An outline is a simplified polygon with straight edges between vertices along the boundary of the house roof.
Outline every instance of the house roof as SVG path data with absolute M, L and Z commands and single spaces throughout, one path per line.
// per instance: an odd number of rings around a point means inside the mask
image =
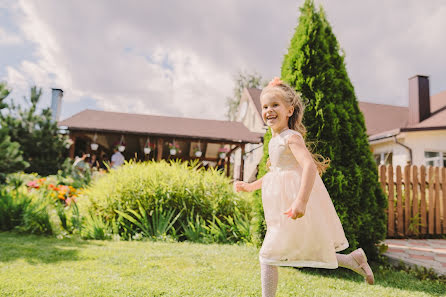
M 359 102 L 359 107 L 364 116 L 368 136 L 373 135 L 392 129 L 406 126 L 408 122 L 409 111 L 408 107 L 397 106 L 371 103 L 367 102 Z
M 408 124 L 409 112 L 409 108 L 389 105 L 368 103 L 366 102 L 359 102 L 359 106 L 364 115 L 368 134 L 371 140 L 383 138 L 384 136 L 394 134 L 396 130 L 397 132 L 426 130 L 446 129 L 446 90 L 430 97 L 430 107 L 431 113 L 430 117 L 422 121 L 422 122 L 410 125 Z
M 430 99 L 430 105 L 431 113 L 432 113 L 440 109 L 441 108 L 446 106 L 446 90 L 444 91 L 439 93 L 431 96 Z
M 263 134 L 252 132 L 239 122 L 200 119 L 137 114 L 123 113 L 92 110 L 87 109 L 72 116 L 58 123 L 59 126 L 67 126 L 69 130 L 99 131 L 104 132 L 143 134 L 177 137 L 198 138 L 219 141 L 225 141 L 243 143 L 259 143 Z
M 253 88 L 247 88 L 247 90 L 251 98 L 252 99 L 259 114 L 261 116 L 262 113 L 260 99 L 260 95 L 262 91 L 261 89 Z
M 360 110 L 363 112 L 368 136 L 375 138 L 396 131 L 397 128 L 401 128 L 401 131 L 410 131 L 432 129 L 442 129 L 446 128 L 446 90 L 430 97 L 430 102 L 431 116 L 423 121 L 413 125 L 408 125 L 409 111 L 408 107 L 383 104 L 378 104 L 366 102 L 358 102 Z M 255 88 L 247 88 L 249 94 L 254 102 L 258 112 L 261 116 L 260 95 L 262 90 Z

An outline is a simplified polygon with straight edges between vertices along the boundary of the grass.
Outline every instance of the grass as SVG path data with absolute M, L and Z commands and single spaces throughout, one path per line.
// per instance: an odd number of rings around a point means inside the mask
M 258 260 L 258 251 L 255 247 L 240 245 L 201 244 L 188 242 L 176 243 L 163 242 L 87 241 L 75 239 L 58 239 L 50 237 L 6 233 L 0 233 L 0 296 L 261 296 L 260 271 Z M 279 268 L 279 284 L 277 296 L 439 296 L 446 294 L 446 284 L 439 281 L 421 281 L 406 272 L 384 269 L 374 266 L 376 282 L 375 286 L 366 285 L 361 277 L 345 269 L 330 270 Z

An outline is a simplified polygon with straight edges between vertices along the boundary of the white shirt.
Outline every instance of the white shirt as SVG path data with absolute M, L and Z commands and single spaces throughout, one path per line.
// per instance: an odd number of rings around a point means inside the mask
M 112 155 L 111 160 L 113 163 L 113 164 L 112 168 L 116 168 L 120 166 L 124 163 L 125 159 L 123 155 L 118 151 Z

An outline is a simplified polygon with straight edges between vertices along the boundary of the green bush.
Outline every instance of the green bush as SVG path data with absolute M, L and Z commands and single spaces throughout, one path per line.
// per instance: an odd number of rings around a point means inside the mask
M 116 221 L 119 235 L 125 238 L 130 238 L 136 234 L 141 233 L 146 236 L 152 235 L 157 236 L 161 235 L 153 228 L 165 227 L 164 233 L 170 233 L 175 239 L 182 240 L 194 238 L 189 228 L 191 212 L 200 217 L 208 231 L 205 236 L 214 237 L 213 241 L 226 242 L 248 241 L 246 233 L 246 226 L 251 221 L 251 195 L 244 193 L 235 193 L 229 179 L 217 170 L 198 168 L 198 162 L 164 161 L 158 162 L 151 161 L 140 163 L 130 162 L 93 182 L 78 199 L 78 203 L 81 215 L 86 216 L 89 212 L 109 222 Z M 163 219 L 169 219 L 169 224 L 162 224 L 159 218 L 152 217 L 161 209 L 165 211 L 161 214 Z M 225 240 L 217 235 L 217 227 L 228 234 Z M 238 229 L 234 229 L 235 222 L 230 222 L 236 218 L 244 220 L 245 226 L 238 221 Z M 173 228 L 167 228 L 171 222 Z
M 48 203 L 44 200 L 37 199 L 18 189 L 9 192 L 4 188 L 0 190 L 0 230 L 2 231 L 15 230 L 21 232 L 39 234 L 53 234 L 53 229 L 47 209 Z

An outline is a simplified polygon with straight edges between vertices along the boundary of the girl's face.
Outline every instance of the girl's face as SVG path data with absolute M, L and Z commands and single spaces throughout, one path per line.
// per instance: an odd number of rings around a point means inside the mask
M 286 102 L 279 96 L 278 96 L 273 93 L 268 93 L 261 97 L 262 117 L 266 125 L 277 131 L 279 131 L 288 126 L 288 121 L 289 117 L 293 114 L 294 108 Z

